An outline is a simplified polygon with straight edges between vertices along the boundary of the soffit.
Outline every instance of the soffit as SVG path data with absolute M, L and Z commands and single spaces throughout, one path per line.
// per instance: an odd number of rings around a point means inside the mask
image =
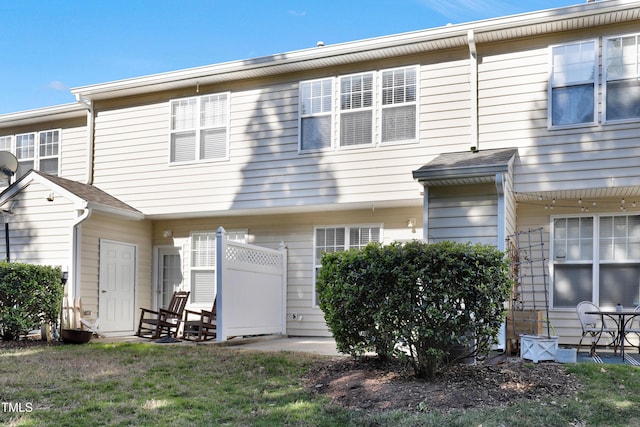
M 532 37 L 550 33 L 575 30 L 631 21 L 640 20 L 640 1 L 612 0 L 524 14 L 412 32 L 267 56 L 123 80 L 74 88 L 70 91 L 81 99 L 96 100 L 137 95 L 151 92 L 166 91 L 201 85 L 219 84 L 226 81 L 252 79 L 271 75 L 298 72 L 312 69 L 332 67 L 352 63 L 372 61 L 390 57 L 409 55 L 468 46 L 468 31 L 473 31 L 476 44 Z

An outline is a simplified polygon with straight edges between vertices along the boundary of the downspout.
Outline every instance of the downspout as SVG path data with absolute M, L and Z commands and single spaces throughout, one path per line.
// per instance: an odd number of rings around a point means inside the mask
M 87 164 L 87 175 L 85 181 L 86 185 L 92 185 L 93 181 L 94 150 L 94 114 L 91 101 L 89 101 L 83 98 L 81 92 L 76 95 L 76 100 L 87 107 L 87 157 L 88 155 Z
M 69 281 L 72 285 L 70 294 L 71 298 L 80 297 L 80 286 L 81 262 L 80 258 L 81 254 L 81 236 L 79 232 L 79 229 L 82 223 L 88 219 L 92 215 L 92 210 L 85 206 L 78 210 L 78 217 L 73 222 L 72 227 L 71 258 L 69 272 Z
M 475 152 L 479 150 L 478 101 L 478 58 L 475 37 L 473 30 L 469 30 L 467 34 L 470 57 L 469 81 L 470 87 L 470 125 L 471 129 L 470 142 L 470 151 Z

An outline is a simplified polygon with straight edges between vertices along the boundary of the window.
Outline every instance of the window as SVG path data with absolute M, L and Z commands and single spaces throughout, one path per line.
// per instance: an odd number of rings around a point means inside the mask
M 4 136 L 0 137 L 0 150 L 4 151 L 8 151 L 15 155 L 18 161 L 18 168 L 15 175 L 18 179 L 32 169 L 38 170 L 53 175 L 59 175 L 61 134 L 61 130 L 50 130 L 46 131 L 19 134 L 14 136 Z
M 553 307 L 567 307 L 574 308 L 581 301 L 586 300 L 593 301 L 604 307 L 612 307 L 619 303 L 625 306 L 637 306 L 640 298 L 640 215 L 626 216 L 622 215 L 604 216 L 560 218 L 553 219 L 553 245 L 552 249 L 553 283 Z
M 191 234 L 191 265 L 190 269 L 191 285 L 191 302 L 195 304 L 201 303 L 206 304 L 211 304 L 215 298 L 216 292 L 216 232 L 195 232 Z M 245 243 L 248 230 L 231 230 L 227 231 L 227 240 L 236 242 Z
M 216 277 L 215 266 L 216 258 L 215 254 L 216 246 L 216 232 L 199 232 L 191 234 L 191 299 L 192 303 L 205 303 L 214 301 L 216 289 Z
M 604 72 L 606 84 L 605 89 L 605 120 L 620 120 L 636 118 L 640 117 L 640 75 L 638 54 L 640 34 L 624 36 L 604 39 Z
M 373 99 L 374 95 L 373 78 L 373 73 L 368 73 L 342 77 L 340 80 L 340 147 L 373 144 Z
M 300 113 L 301 117 L 300 122 L 300 149 L 304 150 L 323 149 L 331 147 L 331 123 L 332 101 L 332 79 L 326 79 L 300 83 Z
M 418 95 L 418 67 L 413 66 L 402 68 L 363 73 L 301 82 L 299 88 L 299 151 L 322 150 L 337 148 L 346 148 L 369 147 L 379 144 L 399 142 L 415 142 L 417 137 Z
M 350 226 L 328 227 L 316 227 L 314 234 L 314 282 L 321 265 L 321 260 L 323 253 L 339 252 L 355 248 L 361 248 L 372 242 L 382 242 L 382 227 L 377 224 L 372 226 Z M 314 305 L 318 305 L 318 295 L 314 292 Z
M 591 124 L 596 122 L 596 91 L 597 61 L 596 40 L 587 41 L 551 47 L 551 72 L 549 88 L 550 110 L 550 126 L 556 126 L 582 124 Z
M 171 101 L 171 114 L 170 163 L 178 163 L 209 160 L 228 160 L 229 110 L 229 93 L 224 93 Z
M 416 68 L 396 69 L 382 72 L 382 143 L 407 140 L 413 140 L 416 136 L 416 115 L 417 103 Z

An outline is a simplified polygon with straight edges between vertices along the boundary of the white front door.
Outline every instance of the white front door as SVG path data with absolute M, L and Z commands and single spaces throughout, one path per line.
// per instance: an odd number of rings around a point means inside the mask
M 133 332 L 135 327 L 135 282 L 136 246 L 124 243 L 100 240 L 99 303 L 100 330 L 104 332 Z
M 159 263 L 157 283 L 158 283 L 157 292 L 158 294 L 157 307 L 166 308 L 174 292 L 181 289 L 183 280 L 181 256 L 179 248 L 175 247 L 164 247 L 158 249 L 158 259 Z

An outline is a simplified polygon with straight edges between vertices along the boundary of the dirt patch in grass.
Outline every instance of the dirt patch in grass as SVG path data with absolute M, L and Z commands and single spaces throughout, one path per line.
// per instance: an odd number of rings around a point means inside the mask
M 411 368 L 400 362 L 382 363 L 376 358 L 367 358 L 357 361 L 350 358 L 339 358 L 316 366 L 308 371 L 304 379 L 307 387 L 314 392 L 328 395 L 337 403 L 345 407 L 373 411 L 403 410 L 447 412 L 458 409 L 500 407 L 524 400 L 535 401 L 574 396 L 582 386 L 574 376 L 568 373 L 561 364 L 546 362 L 535 364 L 518 359 L 504 358 L 471 365 L 456 365 L 434 380 L 428 381 L 416 378 Z

